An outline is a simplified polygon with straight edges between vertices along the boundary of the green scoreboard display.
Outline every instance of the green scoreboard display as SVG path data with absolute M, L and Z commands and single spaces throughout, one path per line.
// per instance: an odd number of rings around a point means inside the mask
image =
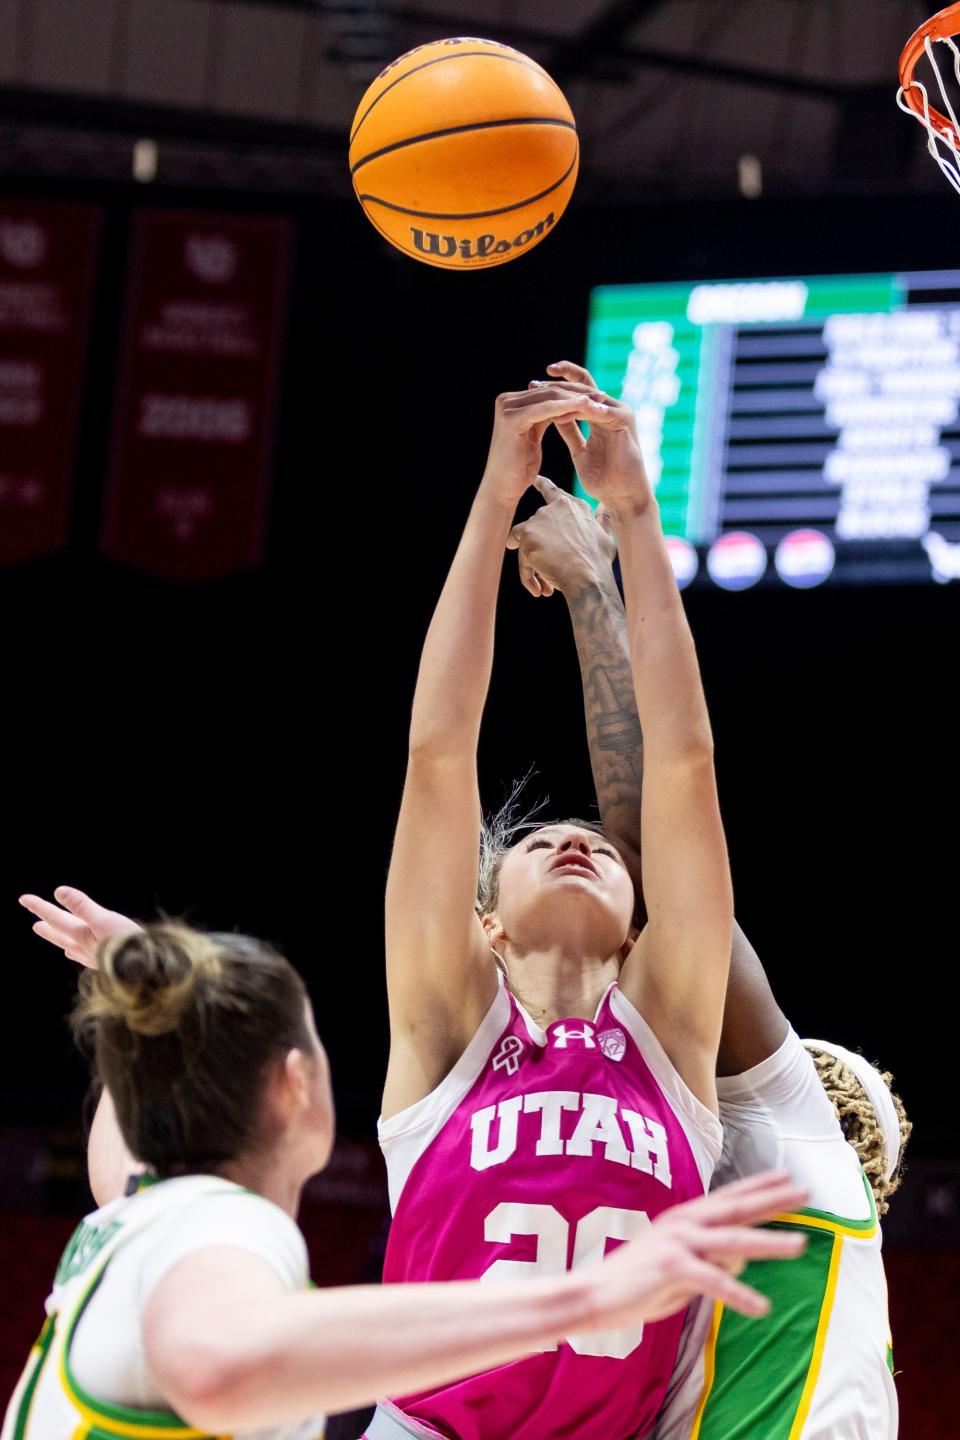
M 825 583 L 948 582 L 960 578 L 960 271 L 757 279 L 600 287 L 591 296 L 587 362 L 600 388 L 630 403 L 657 495 L 677 579 L 739 591 L 759 583 L 808 588 Z

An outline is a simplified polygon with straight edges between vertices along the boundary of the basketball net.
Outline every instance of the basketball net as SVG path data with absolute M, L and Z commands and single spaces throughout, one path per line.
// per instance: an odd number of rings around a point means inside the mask
M 960 49 L 953 38 L 960 32 L 960 3 L 949 6 L 931 18 L 915 32 L 905 46 L 900 59 L 900 87 L 897 93 L 897 104 L 906 113 L 918 120 L 928 133 L 927 148 L 955 191 L 960 192 L 960 121 L 937 60 L 935 46 L 944 45 L 951 52 L 958 97 L 960 99 Z M 913 75 L 916 65 L 925 53 L 934 75 L 946 113 L 942 113 L 931 104 L 927 87 Z

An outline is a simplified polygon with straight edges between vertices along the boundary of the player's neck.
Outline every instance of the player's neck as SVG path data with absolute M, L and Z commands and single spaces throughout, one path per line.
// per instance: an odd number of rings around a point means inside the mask
M 263 1151 L 242 1156 L 219 1167 L 219 1173 L 225 1178 L 273 1202 L 294 1219 L 297 1217 L 304 1180 L 303 1175 L 292 1173 L 290 1165 L 284 1163 L 284 1158 L 273 1151 Z
M 571 1018 L 593 1019 L 601 999 L 611 982 L 617 979 L 620 967 L 619 954 L 604 958 L 571 953 L 560 947 L 517 954 L 507 945 L 504 955 L 511 990 L 535 1022 L 543 1027 L 559 1020 Z

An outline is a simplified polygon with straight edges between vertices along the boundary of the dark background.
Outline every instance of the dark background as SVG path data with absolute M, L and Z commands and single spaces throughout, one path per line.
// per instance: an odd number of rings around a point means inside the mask
M 932 6 L 922 0 L 427 0 L 82 0 L 6 0 L 0 14 L 0 189 L 4 195 L 98 202 L 105 214 L 78 446 L 72 538 L 64 556 L 0 572 L 2 804 L 0 928 L 7 1017 L 0 1057 L 0 1263 L 7 1285 L 0 1330 L 0 1390 L 10 1389 L 39 1324 L 45 1286 L 76 1217 L 90 1204 L 83 1177 L 84 1070 L 64 1024 L 75 986 L 69 963 L 33 936 L 16 895 L 71 883 L 140 918 L 164 911 L 273 938 L 308 977 L 335 1074 L 341 1136 L 328 1174 L 309 1192 L 302 1216 L 318 1281 L 374 1279 L 385 1228 L 384 1176 L 372 1139 L 386 1055 L 381 899 L 405 759 L 406 728 L 420 644 L 483 466 L 496 392 L 523 386 L 552 359 L 583 357 L 589 292 L 593 284 L 959 267 L 958 201 L 924 150 L 922 131 L 893 106 L 897 51 Z M 884 1225 L 904 1437 L 952 1436 L 960 1400 L 954 1350 L 960 1268 L 960 1161 L 953 1077 L 957 943 L 957 644 L 960 585 L 685 593 L 711 708 L 739 913 L 796 1028 L 850 1045 L 891 1068 L 915 1124 L 905 1183 Z M 96 557 L 131 217 L 144 206 L 290 215 L 296 231 L 266 562 L 253 574 L 184 589 L 149 580 Z M 571 209 L 542 244 L 504 267 L 461 275 L 417 265 L 382 243 L 348 193 L 344 137 L 365 84 L 387 60 L 426 40 L 482 34 L 516 45 L 548 67 L 571 99 L 584 149 Z M 480 756 L 484 803 L 496 807 L 511 781 L 536 766 L 530 790 L 556 814 L 589 812 L 592 796 L 576 660 L 562 598 L 534 603 L 506 559 L 493 685 Z M 132 144 L 143 136 L 159 143 L 155 183 L 130 183 Z M 740 198 L 736 170 L 744 153 L 762 162 L 764 199 Z M 543 469 L 562 484 L 572 479 L 565 451 L 554 442 Z
M 299 221 L 267 563 L 254 575 L 183 589 L 143 579 L 95 557 L 127 229 L 134 196 L 122 187 L 58 186 L 57 195 L 108 202 L 80 448 L 75 533 L 67 556 L 0 573 L 0 602 L 7 626 L 4 813 L 6 899 L 0 911 L 12 1022 L 1 1060 L 3 1110 L 17 1122 L 57 1124 L 84 1084 L 62 1025 L 73 978 L 58 957 L 33 938 L 15 895 L 69 882 L 138 917 L 162 910 L 273 937 L 310 979 L 337 1080 L 345 1131 L 370 1134 L 386 1055 L 380 900 L 404 765 L 406 726 L 419 646 L 483 464 L 495 392 L 522 386 L 554 357 L 582 358 L 589 286 L 604 282 L 950 266 L 957 263 L 954 198 L 835 200 L 812 211 L 805 200 L 573 208 L 546 242 L 517 262 L 486 273 L 447 274 L 392 254 L 351 203 L 289 201 L 269 208 Z M 941 1070 L 952 1036 L 956 848 L 950 821 L 957 809 L 955 675 L 960 588 L 906 588 L 687 594 L 716 732 L 719 777 L 741 918 L 796 1026 L 859 1047 L 891 1068 L 916 1123 L 913 1155 L 946 1156 L 956 1142 L 955 1102 Z M 495 673 L 481 750 L 484 803 L 497 805 L 508 782 L 536 765 L 532 793 L 549 797 L 551 812 L 584 811 L 592 800 L 575 653 L 562 599 L 536 603 L 520 588 L 509 556 L 503 585 Z M 547 474 L 569 484 L 569 466 L 557 444 L 544 461 Z M 196 196 L 154 191 L 157 204 L 196 202 Z

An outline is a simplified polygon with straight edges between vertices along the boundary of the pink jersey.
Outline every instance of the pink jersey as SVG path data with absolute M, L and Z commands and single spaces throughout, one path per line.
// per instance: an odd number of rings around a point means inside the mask
M 721 1149 L 720 1122 L 689 1092 L 647 1024 L 615 983 L 605 992 L 593 1022 L 573 1018 L 540 1029 L 503 985 L 459 1063 L 431 1095 L 380 1125 L 394 1215 L 383 1276 L 387 1282 L 522 1278 L 597 1262 L 617 1243 L 634 1237 L 665 1208 L 704 1193 Z M 570 1336 L 554 1350 L 395 1402 L 410 1423 L 457 1440 L 623 1440 L 648 1433 L 674 1369 L 683 1317 L 678 1317 L 590 1336 Z

